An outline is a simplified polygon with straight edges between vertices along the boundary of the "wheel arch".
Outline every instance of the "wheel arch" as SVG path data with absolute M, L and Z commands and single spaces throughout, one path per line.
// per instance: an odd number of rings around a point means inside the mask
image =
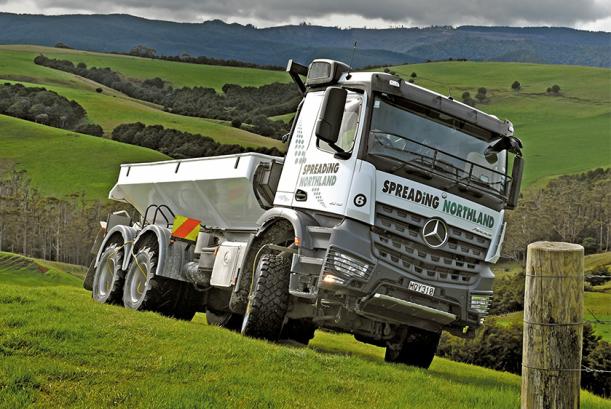
M 94 267 L 97 268 L 102 254 L 107 244 L 115 238 L 121 238 L 121 243 L 124 247 L 124 254 L 130 254 L 134 244 L 134 239 L 138 234 L 138 230 L 133 227 L 125 225 L 116 225 L 106 235 L 101 244 L 96 255 Z M 123 257 L 123 261 L 122 270 L 126 269 L 129 261 L 129 257 Z
M 255 237 L 263 235 L 265 231 L 275 223 L 281 220 L 287 221 L 292 225 L 294 234 L 300 241 L 300 247 L 308 249 L 313 249 L 313 243 L 306 226 L 318 226 L 319 224 L 315 219 L 307 214 L 294 209 L 282 208 L 273 208 L 268 210 L 259 218 L 257 223 L 260 227 Z
M 130 249 L 130 253 L 133 258 L 132 250 L 138 249 L 144 239 L 151 236 L 155 236 L 158 244 L 158 260 L 155 275 L 159 275 L 165 263 L 167 255 L 167 250 L 170 242 L 171 236 L 170 230 L 158 225 L 148 225 L 138 233 L 137 237 L 134 242 L 132 247 Z M 125 258 L 128 263 L 130 258 Z M 127 263 L 124 268 L 127 269 Z

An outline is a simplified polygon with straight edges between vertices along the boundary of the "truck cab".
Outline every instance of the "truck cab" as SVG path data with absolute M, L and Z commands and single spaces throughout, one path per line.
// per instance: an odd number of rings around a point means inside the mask
M 144 171 L 149 180 L 129 181 L 123 169 L 113 197 L 133 204 L 141 214 L 151 206 L 170 214 L 160 223 L 146 216 L 121 228 L 130 230 L 134 243 L 144 232 L 155 236 L 141 264 L 157 262 L 141 283 L 144 289 L 156 276 L 196 288 L 192 309 L 207 311 L 208 321 L 256 337 L 274 340 L 284 337 L 307 343 L 317 327 L 352 333 L 358 340 L 386 347 L 386 361 L 429 367 L 442 331 L 469 337 L 483 321 L 491 298 L 494 276 L 490 267 L 499 259 L 505 230 L 504 211 L 516 207 L 523 167 L 520 141 L 513 134 L 513 124 L 392 75 L 378 72 L 355 72 L 342 62 L 315 59 L 308 68 L 289 60 L 287 71 L 304 95 L 286 140 L 288 147 L 285 159 L 237 154 L 236 170 L 241 160 L 249 163 L 234 201 L 227 190 L 236 184 L 220 175 L 203 177 L 205 165 L 189 176 L 164 176 L 164 171 Z M 202 221 L 200 231 L 193 243 L 171 240 L 176 213 Z M 114 264 L 121 264 L 112 275 L 124 278 L 109 286 L 134 287 L 129 272 L 143 246 L 135 245 Z M 108 231 L 91 270 L 91 280 L 102 275 L 100 264 L 110 236 Z M 233 157 L 206 158 L 209 169 L 235 162 Z M 213 178 L 214 188 L 193 185 L 193 177 Z M 116 235 L 115 251 L 129 237 Z M 220 217 L 229 209 L 234 209 L 234 216 Z M 216 226 L 205 223 L 214 219 Z

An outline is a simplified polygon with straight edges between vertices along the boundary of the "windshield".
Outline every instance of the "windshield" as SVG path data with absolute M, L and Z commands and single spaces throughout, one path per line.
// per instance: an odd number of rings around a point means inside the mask
M 506 180 L 506 152 L 500 152 L 491 164 L 485 157 L 484 153 L 487 147 L 495 141 L 483 139 L 466 132 L 467 130 L 473 133 L 480 132 L 483 138 L 491 138 L 489 134 L 453 117 L 430 110 L 424 113 L 414 113 L 382 97 L 375 98 L 370 133 L 369 154 L 392 158 L 404 163 L 432 171 L 473 186 L 504 193 Z

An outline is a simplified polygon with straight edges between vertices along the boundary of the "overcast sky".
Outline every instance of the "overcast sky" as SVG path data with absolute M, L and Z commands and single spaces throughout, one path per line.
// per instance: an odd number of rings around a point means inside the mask
M 528 26 L 567 26 L 581 29 L 611 32 L 611 0 L 260 0 L 256 1 L 244 0 L 99 0 L 95 1 L 77 0 L 0 0 L 0 11 L 20 13 L 51 14 L 100 13 L 126 13 L 153 19 L 194 22 L 217 18 L 230 22 L 249 23 L 259 27 L 299 23 L 305 21 L 314 24 L 347 27 L 370 27 L 448 25 L 458 26 L 466 24 Z

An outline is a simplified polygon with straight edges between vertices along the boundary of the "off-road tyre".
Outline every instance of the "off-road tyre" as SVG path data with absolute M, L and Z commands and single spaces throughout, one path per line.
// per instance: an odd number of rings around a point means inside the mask
M 209 325 L 217 326 L 238 332 L 241 330 L 243 319 L 243 315 L 235 314 L 231 312 L 218 312 L 207 308 L 206 313 L 206 318 Z
M 239 276 L 238 290 L 232 293 L 229 302 L 229 309 L 233 312 L 242 316 L 245 314 L 249 300 L 249 292 L 253 275 L 253 265 L 255 261 L 255 257 L 259 255 L 259 261 L 266 252 L 263 250 L 260 255 L 259 251 L 265 244 L 274 244 L 282 246 L 289 246 L 294 240 L 294 233 L 292 225 L 287 220 L 279 220 L 270 226 L 259 236 L 254 239 L 245 258 L 244 267 Z
M 267 254 L 262 256 L 257 266 L 254 282 L 246 312 L 243 320 L 241 332 L 246 336 L 274 341 L 279 339 L 287 310 L 289 298 L 289 284 L 290 262 L 289 257 Z
M 191 320 L 197 311 L 201 309 L 201 296 L 191 284 L 155 275 L 157 264 L 157 243 L 155 238 L 151 236 L 145 239 L 130 262 L 125 279 L 123 294 L 123 303 L 126 308 L 142 311 L 153 311 L 166 316 L 182 320 Z
M 431 364 L 438 346 L 441 334 L 410 327 L 408 328 L 407 334 L 403 341 L 397 344 L 389 344 L 386 349 L 385 358 L 386 362 L 398 363 L 428 369 Z
M 314 338 L 315 333 L 317 326 L 313 323 L 311 319 L 289 319 L 284 325 L 279 339 L 284 339 L 294 341 L 307 346 L 310 340 Z
M 114 242 L 107 245 L 100 257 L 99 263 L 94 272 L 92 286 L 92 298 L 99 303 L 112 304 L 121 304 L 122 301 L 123 289 L 125 278 L 125 272 L 122 268 L 124 257 L 124 248 L 119 244 Z

